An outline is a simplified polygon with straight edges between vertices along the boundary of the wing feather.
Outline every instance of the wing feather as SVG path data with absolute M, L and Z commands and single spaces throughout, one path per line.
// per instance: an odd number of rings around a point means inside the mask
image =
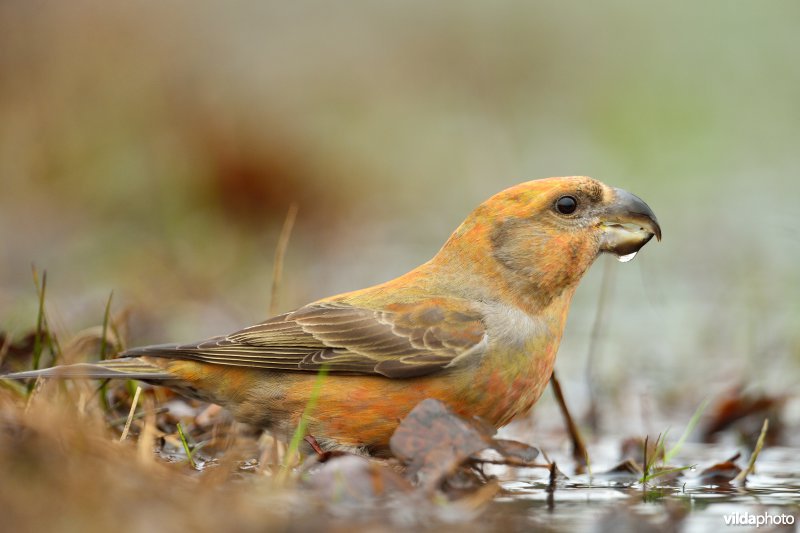
M 307 305 L 293 312 L 274 317 L 262 323 L 248 327 L 227 336 L 215 337 L 195 344 L 150 346 L 127 351 L 123 356 L 150 356 L 194 360 L 207 363 L 283 371 L 317 371 L 326 364 L 330 372 L 380 375 L 392 378 L 406 378 L 424 375 L 454 366 L 457 359 L 468 354 L 480 354 L 486 343 L 486 332 L 480 312 L 464 300 L 438 298 L 412 303 L 390 305 L 378 310 L 363 308 L 339 302 L 325 302 Z

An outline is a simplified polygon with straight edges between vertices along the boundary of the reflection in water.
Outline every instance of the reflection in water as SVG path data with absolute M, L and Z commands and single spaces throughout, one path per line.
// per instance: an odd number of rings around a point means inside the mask
M 749 477 L 745 487 L 703 485 L 699 483 L 700 470 L 731 455 L 732 449 L 720 446 L 688 444 L 674 463 L 679 464 L 696 463 L 697 468 L 688 468 L 678 477 L 669 483 L 655 482 L 644 488 L 633 475 L 571 475 L 562 465 L 570 464 L 568 455 L 553 457 L 570 478 L 560 482 L 554 496 L 552 510 L 547 505 L 548 472 L 544 469 L 506 470 L 498 468 L 494 473 L 504 480 L 502 485 L 506 493 L 495 500 L 487 514 L 488 519 L 502 523 L 523 518 L 534 525 L 568 531 L 676 530 L 687 531 L 703 531 L 726 527 L 726 521 L 755 520 L 766 513 L 768 520 L 794 520 L 800 505 L 800 449 L 775 447 L 763 450 L 756 465 L 756 472 Z M 612 457 L 595 457 L 594 472 L 605 472 L 615 465 Z M 599 445 L 597 449 L 609 449 L 613 447 Z

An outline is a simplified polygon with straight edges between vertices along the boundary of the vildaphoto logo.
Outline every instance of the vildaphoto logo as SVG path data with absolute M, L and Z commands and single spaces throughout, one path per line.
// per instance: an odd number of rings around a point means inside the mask
M 724 515 L 725 525 L 730 526 L 734 525 L 741 526 L 754 526 L 757 528 L 766 525 L 793 525 L 795 522 L 795 517 L 790 514 L 769 514 L 766 512 L 759 514 L 755 514 L 747 512 L 735 512 Z

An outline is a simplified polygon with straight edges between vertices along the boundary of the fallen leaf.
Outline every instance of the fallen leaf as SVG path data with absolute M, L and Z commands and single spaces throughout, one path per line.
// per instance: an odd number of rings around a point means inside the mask
M 706 485 L 713 485 L 724 486 L 729 485 L 732 480 L 741 472 L 741 468 L 734 463 L 740 456 L 739 452 L 736 455 L 725 461 L 713 465 L 701 471 L 698 479 L 701 484 Z
M 540 451 L 534 447 L 518 441 L 503 439 L 493 439 L 491 447 L 503 456 L 507 464 L 514 466 L 533 466 L 536 458 L 540 455 Z
M 777 445 L 781 443 L 783 438 L 783 428 L 781 412 L 787 398 L 783 396 L 755 395 L 742 393 L 741 387 L 731 390 L 710 409 L 710 414 L 701 431 L 701 439 L 705 442 L 714 442 L 718 433 L 730 430 L 735 430 L 747 441 L 750 447 L 754 446 L 762 423 L 765 418 L 770 418 L 771 426 L 766 442 L 767 445 Z
M 437 489 L 446 477 L 451 474 L 473 454 L 492 446 L 494 430 L 484 424 L 465 419 L 448 409 L 442 402 L 432 399 L 426 399 L 418 404 L 406 417 L 395 431 L 390 441 L 391 452 L 407 466 L 409 475 L 429 490 Z

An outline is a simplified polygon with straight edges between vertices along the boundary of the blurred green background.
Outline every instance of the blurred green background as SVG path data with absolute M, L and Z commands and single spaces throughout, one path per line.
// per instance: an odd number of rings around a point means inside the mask
M 626 266 L 599 260 L 577 293 L 558 364 L 575 408 L 586 409 L 585 367 L 604 269 L 611 281 L 592 372 L 598 395 L 616 415 L 603 417 L 604 428 L 638 430 L 644 417 L 692 411 L 703 397 L 739 383 L 773 392 L 795 393 L 800 372 L 800 60 L 800 2 L 705 1 L 701 2 L 292 2 L 2 2 L 0 8 L 0 328 L 18 336 L 34 328 L 37 304 L 29 265 L 48 270 L 48 311 L 62 336 L 101 323 L 107 294 L 114 289 L 114 310 L 130 309 L 131 343 L 198 340 L 267 318 L 273 256 L 280 226 L 292 201 L 299 204 L 298 222 L 289 245 L 278 307 L 284 311 L 317 298 L 387 280 L 429 259 L 471 209 L 499 190 L 524 180 L 557 175 L 589 175 L 642 196 L 659 216 L 665 236 Z

